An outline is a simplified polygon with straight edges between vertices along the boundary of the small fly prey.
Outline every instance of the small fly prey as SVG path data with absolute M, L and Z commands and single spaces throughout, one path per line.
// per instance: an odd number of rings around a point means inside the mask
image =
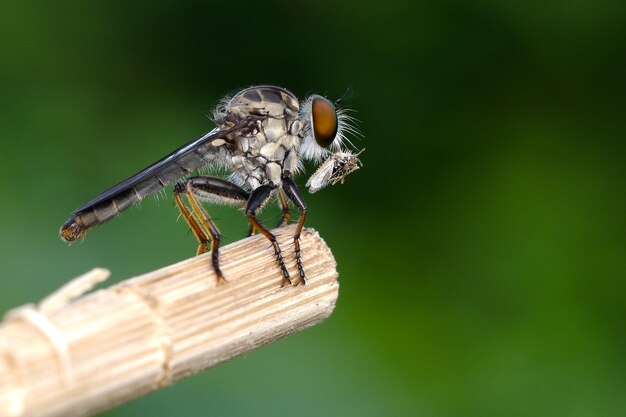
M 299 241 L 307 213 L 307 207 L 293 177 L 303 170 L 303 159 L 323 164 L 307 183 L 311 193 L 342 180 L 359 167 L 358 155 L 347 150 L 344 142 L 350 143 L 345 134 L 359 134 L 351 123 L 354 119 L 336 104 L 319 95 L 312 95 L 300 103 L 294 94 L 283 88 L 272 86 L 255 86 L 243 90 L 230 97 L 225 97 L 213 112 L 213 119 L 217 127 L 203 136 L 187 144 L 155 163 L 101 194 L 73 212 L 71 218 L 61 227 L 60 234 L 63 240 L 70 242 L 84 237 L 88 230 L 111 219 L 146 197 L 177 181 L 173 191 L 176 204 L 199 243 L 197 254 L 205 253 L 210 245 L 212 264 L 219 284 L 225 282 L 219 263 L 219 250 L 221 235 L 216 225 L 200 202 L 225 204 L 243 208 L 251 226 L 251 234 L 258 230 L 271 242 L 277 262 L 282 274 L 282 285 L 306 283 Z M 276 238 L 257 218 L 257 213 L 273 198 L 277 199 L 283 210 L 281 225 L 290 221 L 289 201 L 301 212 L 294 235 L 295 261 L 299 276 L 292 282 Z M 228 179 L 205 176 L 189 176 L 202 167 L 221 167 L 232 172 Z
M 310 193 L 314 193 L 325 187 L 329 184 L 333 185 L 339 182 L 343 183 L 349 174 L 359 169 L 362 165 L 358 157 L 365 149 L 362 149 L 359 153 L 353 154 L 349 151 L 343 152 L 339 152 L 330 156 L 316 171 L 309 179 L 306 184 Z

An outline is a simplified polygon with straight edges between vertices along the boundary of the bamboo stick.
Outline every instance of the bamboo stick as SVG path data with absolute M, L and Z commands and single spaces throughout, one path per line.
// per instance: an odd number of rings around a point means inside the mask
M 36 306 L 28 305 L 9 312 L 0 326 L 0 416 L 15 417 L 38 416 L 85 416 L 106 410 L 300 330 L 320 322 L 332 313 L 338 294 L 336 264 L 329 248 L 314 230 L 306 229 L 302 236 L 302 250 L 307 277 L 307 286 L 280 288 L 281 276 L 271 248 L 263 236 L 258 235 L 234 243 L 221 249 L 221 261 L 228 284 L 217 286 L 208 253 L 123 282 L 112 287 L 86 295 L 82 295 L 108 276 L 108 270 L 97 269 L 76 279 Z M 291 275 L 297 274 L 293 263 L 293 226 L 276 230 Z

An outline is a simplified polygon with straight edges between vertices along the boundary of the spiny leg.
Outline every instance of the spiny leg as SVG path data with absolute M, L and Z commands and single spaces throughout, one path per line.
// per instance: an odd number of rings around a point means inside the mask
M 307 213 L 307 208 L 303 198 L 297 186 L 291 177 L 289 171 L 285 171 L 282 178 L 284 191 L 291 201 L 296 205 L 300 212 L 300 217 L 294 235 L 295 258 L 300 280 L 294 284 L 298 285 L 301 281 L 303 285 L 306 284 L 304 268 L 301 256 L 300 239 L 301 232 L 303 228 Z
M 211 244 L 212 263 L 220 285 L 226 281 L 219 266 L 219 247 L 221 240 L 221 233 L 211 218 L 198 201 L 198 199 L 203 200 L 223 203 L 231 205 L 242 206 L 248 199 L 249 193 L 231 182 L 219 178 L 199 176 L 190 178 L 184 184 L 177 184 L 175 188 L 175 195 L 176 201 L 184 216 L 200 243 L 197 253 L 204 253 L 210 236 Z M 185 193 L 193 211 L 193 215 L 182 202 L 178 194 Z M 199 224 L 196 218 L 200 220 Z
M 246 207 L 246 214 L 251 225 L 265 236 L 271 243 L 273 247 L 277 261 L 281 270 L 283 278 L 282 277 L 281 287 L 288 283 L 291 284 L 290 276 L 283 259 L 281 250 L 275 236 L 266 228 L 260 223 L 256 217 L 256 211 L 270 198 L 272 191 L 276 188 L 268 185 L 264 185 L 255 189 L 251 194 Z
M 186 189 L 187 198 L 191 206 L 193 211 L 200 220 L 204 227 L 208 232 L 211 238 L 211 255 L 213 267 L 217 275 L 218 285 L 226 282 L 223 276 L 223 274 L 219 266 L 219 248 L 221 241 L 221 233 L 211 218 L 194 196 L 192 182 L 187 180 Z

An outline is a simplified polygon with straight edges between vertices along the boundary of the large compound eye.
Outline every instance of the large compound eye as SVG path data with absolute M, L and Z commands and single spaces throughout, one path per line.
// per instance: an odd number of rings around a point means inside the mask
M 314 137 L 318 145 L 324 148 L 328 148 L 332 143 L 337 133 L 338 127 L 338 118 L 333 104 L 328 100 L 322 97 L 315 97 L 312 102 L 312 120 Z

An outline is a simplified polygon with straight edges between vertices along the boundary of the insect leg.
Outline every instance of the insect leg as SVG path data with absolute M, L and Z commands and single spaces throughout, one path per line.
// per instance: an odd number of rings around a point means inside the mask
M 197 251 L 198 256 L 206 251 L 206 246 L 209 241 L 209 238 L 207 233 L 197 221 L 186 205 L 182 202 L 181 194 L 185 194 L 185 185 L 179 182 L 174 188 L 174 200 L 182 215 L 192 231 L 199 243 Z
M 211 218 L 198 201 L 198 199 L 203 200 L 243 206 L 249 196 L 247 192 L 231 182 L 218 178 L 200 176 L 190 178 L 183 184 L 178 183 L 174 190 L 177 203 L 189 225 L 200 242 L 198 253 L 204 252 L 210 236 L 211 245 L 212 263 L 218 278 L 218 284 L 226 282 L 219 266 L 219 247 L 221 240 L 221 233 Z M 179 194 L 185 193 L 194 215 L 183 205 Z M 195 219 L 199 219 L 200 223 Z
M 300 239 L 301 232 L 303 228 L 307 213 L 307 208 L 303 198 L 296 184 L 291 177 L 292 176 L 287 170 L 283 175 L 283 180 L 282 178 L 284 192 L 297 207 L 300 212 L 300 218 L 298 222 L 294 236 L 295 259 L 299 274 L 300 281 L 296 282 L 296 286 L 301 282 L 306 285 L 305 275 L 301 256 Z
M 289 206 L 286 198 L 282 190 L 278 190 L 278 197 L 282 210 L 282 214 L 280 222 L 275 227 L 281 227 L 287 225 L 291 219 L 291 215 Z M 257 232 L 256 228 L 252 225 L 249 226 L 248 236 L 252 236 Z
M 256 217 L 257 212 L 270 197 L 272 192 L 276 188 L 269 185 L 264 185 L 255 189 L 251 194 L 246 207 L 246 214 L 251 225 L 265 236 L 271 243 L 273 247 L 277 261 L 281 270 L 283 278 L 281 284 L 283 287 L 286 283 L 291 284 L 290 276 L 283 259 L 281 250 L 275 237 L 271 232 L 260 223 Z
M 283 190 L 279 190 L 278 193 L 278 198 L 282 208 L 282 218 L 281 220 L 276 227 L 281 227 L 287 225 L 291 219 L 290 209 L 288 203 L 288 202 L 284 194 Z

